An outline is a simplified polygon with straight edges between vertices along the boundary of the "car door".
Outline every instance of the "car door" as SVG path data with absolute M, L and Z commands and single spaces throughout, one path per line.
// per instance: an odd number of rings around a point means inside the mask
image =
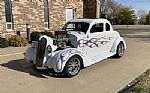
M 105 38 L 106 43 L 105 48 L 106 52 L 110 52 L 112 47 L 114 43 L 114 42 L 118 36 L 116 32 L 114 31 L 113 30 L 110 24 L 109 23 L 105 23 L 104 26 L 104 32 L 106 39 Z
M 89 35 L 87 37 L 87 45 L 86 43 L 87 47 L 86 45 L 87 51 L 87 53 L 89 57 L 93 58 L 97 56 L 106 52 L 106 47 L 105 49 L 106 46 L 104 41 L 106 37 L 107 38 L 104 31 L 104 23 L 95 23 L 91 28 Z

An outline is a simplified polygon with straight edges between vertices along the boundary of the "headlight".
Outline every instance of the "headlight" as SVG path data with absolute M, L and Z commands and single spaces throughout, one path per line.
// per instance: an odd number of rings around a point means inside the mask
M 50 45 L 47 46 L 47 50 L 50 54 L 52 51 L 52 49 Z

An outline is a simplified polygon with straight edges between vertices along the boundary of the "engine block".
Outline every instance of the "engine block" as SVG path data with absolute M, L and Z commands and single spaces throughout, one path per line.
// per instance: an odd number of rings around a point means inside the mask
M 56 43 L 58 47 L 63 49 L 67 47 L 68 40 L 67 31 L 55 31 Z

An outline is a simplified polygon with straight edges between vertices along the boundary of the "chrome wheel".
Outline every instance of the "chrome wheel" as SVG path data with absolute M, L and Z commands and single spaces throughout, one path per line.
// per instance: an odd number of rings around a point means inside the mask
M 119 58 L 123 56 L 124 54 L 124 50 L 125 50 L 124 48 L 124 44 L 123 43 L 119 43 L 118 48 L 117 46 L 116 55 L 115 53 L 114 57 Z
M 81 68 L 81 61 L 79 57 L 78 56 L 74 56 L 72 57 L 68 60 L 68 61 L 66 65 L 66 72 L 67 76 L 71 77 L 77 75 L 79 72 Z
M 121 42 L 118 47 L 118 54 L 121 58 L 123 56 L 124 52 L 124 46 Z

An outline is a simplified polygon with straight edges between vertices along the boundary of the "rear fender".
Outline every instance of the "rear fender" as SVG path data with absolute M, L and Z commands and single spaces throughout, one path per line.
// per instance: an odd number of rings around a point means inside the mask
M 122 42 L 124 45 L 125 50 L 126 48 L 126 44 L 123 38 L 122 37 L 118 37 L 115 41 L 111 49 L 111 53 L 112 52 L 116 53 L 117 47 L 120 42 Z

